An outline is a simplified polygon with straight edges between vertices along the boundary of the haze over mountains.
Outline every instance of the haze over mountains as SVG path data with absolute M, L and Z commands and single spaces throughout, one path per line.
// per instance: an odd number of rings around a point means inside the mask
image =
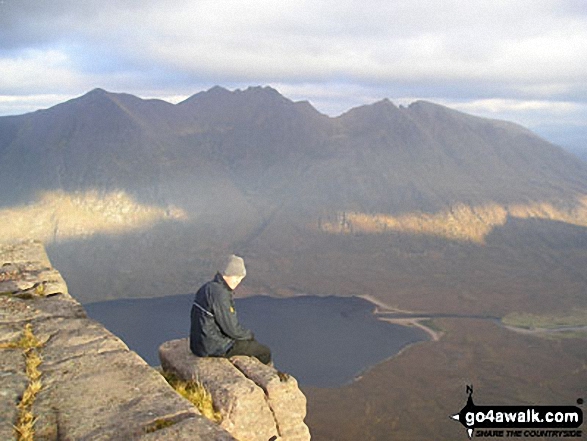
M 79 98 L 35 113 L 0 118 L 0 180 L 3 215 L 9 217 L 42 201 L 52 201 L 50 220 L 36 230 L 50 229 L 52 257 L 83 300 L 185 293 L 213 270 L 215 260 L 224 253 L 235 250 L 247 256 L 251 265 L 250 290 L 285 294 L 295 292 L 357 294 L 372 294 L 398 305 L 439 276 L 447 290 L 469 274 L 470 258 L 463 259 L 463 253 L 483 254 L 479 264 L 487 268 L 488 281 L 512 269 L 501 268 L 500 247 L 511 250 L 511 240 L 494 248 L 488 240 L 498 227 L 507 232 L 520 219 L 531 219 L 529 226 L 545 230 L 536 237 L 543 241 L 552 225 L 562 226 L 567 235 L 583 234 L 587 219 L 587 164 L 515 124 L 475 117 L 423 101 L 399 108 L 387 100 L 356 108 L 334 119 L 321 114 L 306 102 L 293 102 L 269 87 L 256 87 L 232 92 L 218 86 L 175 105 L 96 89 Z M 112 208 L 106 217 L 117 225 L 131 213 L 158 213 L 129 233 L 111 235 L 113 229 L 88 225 L 66 227 L 56 207 L 75 194 L 77 210 L 98 211 L 109 204 L 92 202 L 97 192 L 106 200 L 117 193 L 126 205 Z M 505 287 L 463 287 L 475 300 L 489 289 L 498 298 L 508 295 Z M 533 266 L 521 255 L 513 258 L 515 267 Z M 415 258 L 423 267 L 420 275 L 410 278 Z M 462 257 L 451 256 L 456 242 Z M 359 282 L 368 272 L 374 276 L 372 281 Z M 584 277 L 572 281 L 575 287 L 584 282 Z M 343 272 L 348 281 L 336 280 Z M 435 252 L 440 262 L 429 259 Z
M 587 162 L 587 150 L 583 149 L 576 149 L 570 151 L 573 153 L 581 159 Z
M 499 404 L 573 405 L 587 394 L 585 319 L 587 308 L 587 163 L 512 123 L 474 117 L 426 101 L 399 108 L 387 100 L 353 109 L 335 119 L 321 114 L 307 102 L 292 102 L 269 87 L 232 91 L 216 87 L 176 105 L 97 89 L 79 98 L 36 113 L 0 118 L 0 240 L 9 241 L 30 237 L 44 239 L 53 264 L 65 276 L 71 293 L 83 302 L 129 297 L 144 297 L 191 293 L 213 274 L 220 259 L 232 251 L 245 257 L 248 270 L 240 294 L 369 296 L 392 307 L 432 314 L 431 325 L 442 338 L 419 344 L 369 370 L 351 385 L 334 389 L 308 389 L 308 421 L 314 440 L 399 439 L 457 439 L 465 436 L 461 425 L 447 418 L 465 404 L 465 385 L 473 383 L 480 402 Z M 557 324 L 571 323 L 580 329 L 563 339 L 548 339 L 504 329 L 492 318 L 514 315 Z
M 417 102 L 406 108 L 397 108 L 388 100 L 353 109 L 337 118 L 330 118 L 320 114 L 306 102 L 293 103 L 271 88 L 254 88 L 232 92 L 216 87 L 176 105 L 157 100 L 142 100 L 131 95 L 108 93 L 98 88 L 79 98 L 48 109 L 21 116 L 0 118 L 2 165 L 2 184 L 11 184 L 10 203 L 28 200 L 39 190 L 62 189 L 66 191 L 90 189 L 111 190 L 123 189 L 147 199 L 158 200 L 182 198 L 177 193 L 180 177 L 186 186 L 197 191 L 214 189 L 197 187 L 200 181 L 213 180 L 222 187 L 234 186 L 239 196 L 260 192 L 267 197 L 293 192 L 303 207 L 313 209 L 320 203 L 339 210 L 354 206 L 363 210 L 394 213 L 416 210 L 434 211 L 453 203 L 556 201 L 585 191 L 586 166 L 522 127 L 510 123 L 477 118 L 426 102 Z M 24 174 L 30 179 L 17 179 Z

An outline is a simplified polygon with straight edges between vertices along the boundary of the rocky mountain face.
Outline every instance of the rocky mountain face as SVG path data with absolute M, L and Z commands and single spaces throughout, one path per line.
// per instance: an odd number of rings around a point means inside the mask
M 367 210 L 400 212 L 441 208 L 453 202 L 504 202 L 568 198 L 586 190 L 587 166 L 523 128 L 514 124 L 474 117 L 426 102 L 417 102 L 406 108 L 398 108 L 387 100 L 353 109 L 337 118 L 329 118 L 319 113 L 306 102 L 294 103 L 270 88 L 254 88 L 233 92 L 217 87 L 174 105 L 157 100 L 143 100 L 130 95 L 109 93 L 100 89 L 52 108 L 21 116 L 0 118 L 1 185 L 12 190 L 3 197 L 3 203 L 28 201 L 39 190 L 126 190 L 142 198 L 174 201 L 182 196 L 172 187 L 178 176 L 196 192 L 213 192 L 222 187 L 224 198 L 233 190 L 238 198 L 253 193 L 278 196 L 288 192 L 309 208 L 316 208 L 317 202 L 309 193 L 313 193 L 334 208 L 341 209 L 341 204 L 363 204 Z
M 216 87 L 175 105 L 97 89 L 79 98 L 30 114 L 0 118 L 0 188 L 9 189 L 2 193 L 0 218 L 39 205 L 43 194 L 101 195 L 107 201 L 115 194 L 136 212 L 161 213 L 132 230 L 114 232 L 100 223 L 93 232 L 85 223 L 82 236 L 62 233 L 61 240 L 48 240 L 49 252 L 74 289 L 86 294 L 85 300 L 188 292 L 213 273 L 217 260 L 226 252 L 242 253 L 251 267 L 243 290 L 287 295 L 296 292 L 374 295 L 385 301 L 419 309 L 425 305 L 443 309 L 502 310 L 498 303 L 510 298 L 509 307 L 524 308 L 535 287 L 556 286 L 562 280 L 572 285 L 570 300 L 587 283 L 575 269 L 583 265 L 582 249 L 566 248 L 566 244 L 583 247 L 586 220 L 587 164 L 515 124 L 475 117 L 424 101 L 401 108 L 386 100 L 353 109 L 334 119 L 321 114 L 306 102 L 293 102 L 267 86 L 234 91 Z M 562 262 L 560 273 L 545 282 L 543 271 L 548 261 Z M 56 222 L 63 216 L 54 210 L 49 217 Z

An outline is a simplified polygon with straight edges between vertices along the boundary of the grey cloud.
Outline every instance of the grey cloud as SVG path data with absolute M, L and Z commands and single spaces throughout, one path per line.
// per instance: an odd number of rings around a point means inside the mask
M 171 3 L 132 0 L 118 1 L 73 1 L 5 0 L 0 27 L 0 46 L 5 50 L 58 47 L 70 54 L 72 65 L 81 70 L 105 70 L 105 65 L 125 70 L 126 63 L 133 70 L 155 65 L 190 76 L 230 79 L 289 79 L 295 81 L 337 78 L 344 76 L 359 81 L 387 81 L 416 78 L 427 81 L 439 76 L 464 78 L 514 76 L 516 71 L 490 61 L 504 59 L 504 51 L 518 40 L 547 31 L 552 25 L 547 17 L 556 2 L 522 0 L 512 2 L 466 2 L 452 0 L 436 4 L 421 0 L 406 2 L 371 1 L 366 4 L 348 0 L 288 3 L 270 7 L 271 3 L 224 1 L 175 2 Z M 566 0 L 567 7 L 577 4 Z
M 408 97 L 457 101 L 492 99 L 587 101 L 587 15 L 584 0 L 480 0 L 431 2 L 427 0 L 392 2 L 385 0 L 334 0 L 285 2 L 228 0 L 210 0 L 162 2 L 151 0 L 5 0 L 0 6 L 0 75 L 14 77 L 0 85 L 0 96 L 55 93 L 76 95 L 98 86 L 115 91 L 125 91 L 145 97 L 191 94 L 216 84 L 228 87 L 245 87 L 252 84 L 284 84 L 288 90 L 335 90 L 330 95 L 300 94 L 299 98 L 314 100 L 332 113 L 382 98 Z M 29 71 L 18 80 L 14 73 L 21 69 Z
M 78 38 L 97 26 L 103 26 L 100 20 L 106 17 L 116 17 L 118 11 L 135 11 L 139 13 L 150 1 L 128 0 L 112 1 L 86 0 L 82 1 L 66 0 L 41 1 L 37 0 L 4 0 L 0 6 L 0 47 L 5 50 L 10 49 L 45 47 L 57 42 L 62 42 Z M 111 21 L 116 22 L 115 18 Z

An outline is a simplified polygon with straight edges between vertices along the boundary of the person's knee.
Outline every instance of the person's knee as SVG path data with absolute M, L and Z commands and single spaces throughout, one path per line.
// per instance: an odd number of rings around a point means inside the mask
M 267 365 L 271 363 L 272 359 L 272 354 L 270 348 L 266 346 L 262 345 L 260 345 L 261 350 L 258 359 L 263 363 Z
M 264 353 L 256 356 L 257 359 L 262 363 L 266 365 L 270 365 L 272 362 L 271 354 L 269 353 Z

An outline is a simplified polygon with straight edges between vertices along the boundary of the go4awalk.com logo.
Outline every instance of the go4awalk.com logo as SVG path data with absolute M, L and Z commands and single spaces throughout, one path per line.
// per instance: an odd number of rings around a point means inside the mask
M 582 425 L 583 419 L 582 410 L 576 406 L 480 406 L 475 405 L 472 398 L 473 386 L 467 386 L 468 401 L 458 414 L 450 415 L 452 419 L 458 421 L 466 428 L 469 439 L 473 437 L 492 437 L 557 438 L 582 437 L 582 431 L 577 429 Z M 577 404 L 582 405 L 584 400 L 578 399 Z

